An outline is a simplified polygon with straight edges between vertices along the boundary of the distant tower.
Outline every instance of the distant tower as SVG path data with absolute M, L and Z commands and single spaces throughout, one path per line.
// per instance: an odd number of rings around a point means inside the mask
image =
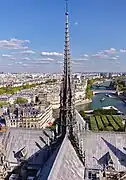
M 62 82 L 60 94 L 60 112 L 59 129 L 59 134 L 66 134 L 68 128 L 70 134 L 72 134 L 73 129 L 74 109 L 72 95 L 72 88 L 71 81 L 72 83 L 71 76 L 70 59 L 70 55 L 69 38 L 69 31 L 68 8 L 68 0 L 66 0 L 66 10 L 65 17 L 66 15 L 65 32 L 65 40 L 64 57 L 64 69 Z

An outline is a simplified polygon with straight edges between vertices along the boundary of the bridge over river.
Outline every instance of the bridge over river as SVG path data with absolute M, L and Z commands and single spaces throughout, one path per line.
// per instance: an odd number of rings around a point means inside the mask
M 114 86 L 113 81 L 102 81 L 104 82 L 99 83 L 101 82 L 97 82 L 92 85 L 92 88 L 99 89 L 105 89 L 109 90 L 113 89 L 113 84 Z
M 99 90 L 91 90 L 93 91 L 93 95 L 100 94 L 116 94 L 118 92 L 115 90 L 105 90 L 101 89 Z
M 110 84 L 109 86 L 101 85 L 96 85 L 95 84 L 96 88 L 101 88 L 110 89 Z

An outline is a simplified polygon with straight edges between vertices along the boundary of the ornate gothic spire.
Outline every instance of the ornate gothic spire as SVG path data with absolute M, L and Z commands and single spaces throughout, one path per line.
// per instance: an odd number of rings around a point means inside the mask
M 74 92 L 72 97 L 72 93 L 72 89 L 73 91 L 71 79 L 72 78 L 71 74 L 70 61 L 70 55 L 69 36 L 69 23 L 68 16 L 69 18 L 68 7 L 68 0 L 66 0 L 66 10 L 65 14 L 66 18 L 65 27 L 65 39 L 64 58 L 64 70 L 62 82 L 61 86 L 60 97 L 60 108 L 59 127 L 59 135 L 63 135 L 63 136 L 67 133 L 70 140 L 80 159 L 84 164 L 82 150 L 79 140 L 79 136 L 78 129 L 79 127 L 77 122 L 76 121 L 76 116 L 74 104 L 74 96 L 75 92 Z M 75 88 L 74 89 L 75 91 Z
M 69 129 L 69 134 L 72 129 L 72 122 L 73 111 L 72 104 L 72 97 L 71 82 L 71 78 L 70 61 L 70 54 L 69 37 L 69 22 L 68 17 L 69 19 L 68 6 L 68 0 L 66 0 L 66 10 L 65 15 L 66 19 L 65 26 L 65 39 L 64 56 L 64 70 L 62 84 L 60 95 L 60 129 L 62 134 L 66 134 L 67 129 Z

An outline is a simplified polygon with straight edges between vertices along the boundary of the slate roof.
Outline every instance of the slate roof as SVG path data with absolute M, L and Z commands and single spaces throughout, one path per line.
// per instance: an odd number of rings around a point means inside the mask
M 46 145 L 40 140 L 39 136 L 40 136 L 44 137 L 44 141 L 45 139 L 46 143 L 48 138 L 43 134 L 43 130 L 32 129 L 20 128 L 10 128 L 6 135 L 4 139 L 4 144 L 6 147 L 6 158 L 9 162 L 16 163 L 17 161 L 14 157 L 13 151 L 17 152 L 24 147 L 26 147 L 25 150 L 26 150 L 27 158 L 31 157 L 34 153 L 39 152 L 40 149 L 36 146 L 35 142 L 37 142 L 40 146 L 42 148 Z M 34 164 L 41 164 L 41 159 L 42 161 L 41 155 L 40 153 L 40 157 L 38 154 L 38 158 L 34 158 L 33 161 Z
M 70 141 L 66 135 L 63 141 L 56 158 L 49 175 L 48 178 L 48 180 L 79 180 L 83 180 L 84 178 L 84 167 L 80 160 L 79 159 Z
M 57 154 L 59 150 L 60 146 L 59 145 L 56 149 L 45 164 L 44 163 L 44 167 L 42 167 L 39 171 L 37 178 L 37 180 L 47 180 L 53 165 L 53 163 L 54 163 L 57 156 Z
M 49 159 L 44 156 L 47 156 L 47 149 L 44 143 L 40 140 L 39 136 L 42 136 L 45 141 L 47 141 L 47 137 L 43 134 L 43 130 L 19 128 L 11 128 L 6 134 L 4 140 L 4 144 L 6 144 L 7 155 L 6 159 L 10 162 L 16 162 L 16 159 L 14 158 L 13 151 L 18 151 L 25 146 L 27 153 L 28 163 L 34 166 L 37 165 L 37 170 L 40 170 L 38 174 L 38 180 L 75 180 L 79 179 L 80 180 L 84 179 L 84 174 L 85 168 L 93 169 L 102 169 L 104 165 L 108 165 L 108 160 L 114 163 L 115 170 L 120 171 L 126 171 L 126 133 L 110 132 L 97 132 L 97 133 L 89 131 L 84 131 L 83 127 L 85 126 L 84 122 L 80 116 L 77 116 L 78 124 L 80 124 L 80 135 L 79 139 L 81 140 L 82 144 L 82 148 L 85 153 L 85 167 L 83 165 L 77 155 L 67 135 L 67 133 L 62 142 L 56 144 L 54 150 Z M 43 149 L 41 151 L 35 144 L 36 141 Z M 48 161 L 45 163 L 45 159 Z M 48 135 L 50 132 L 48 130 Z
M 115 169 L 118 171 L 126 171 L 126 133 L 122 133 L 106 132 L 100 133 L 86 132 L 82 134 L 83 144 L 83 148 L 85 152 L 86 160 L 85 158 L 86 164 L 85 166 L 88 168 L 98 168 L 102 169 L 104 163 L 105 166 L 105 156 L 109 151 L 109 153 L 114 164 Z

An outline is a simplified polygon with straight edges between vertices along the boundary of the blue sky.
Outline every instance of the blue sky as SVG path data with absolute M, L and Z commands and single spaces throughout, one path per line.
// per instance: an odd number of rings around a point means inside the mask
M 64 18 L 65 5 L 64 0 L 0 0 L 0 71 L 21 72 L 25 71 L 34 72 L 62 72 L 63 63 L 64 33 L 64 24 L 65 16 Z M 126 5 L 126 0 L 76 0 L 69 0 L 70 24 L 70 39 L 71 55 L 73 71 L 79 72 L 92 71 L 125 71 L 126 63 L 126 25 L 125 21 L 126 17 L 126 13 L 125 9 Z

